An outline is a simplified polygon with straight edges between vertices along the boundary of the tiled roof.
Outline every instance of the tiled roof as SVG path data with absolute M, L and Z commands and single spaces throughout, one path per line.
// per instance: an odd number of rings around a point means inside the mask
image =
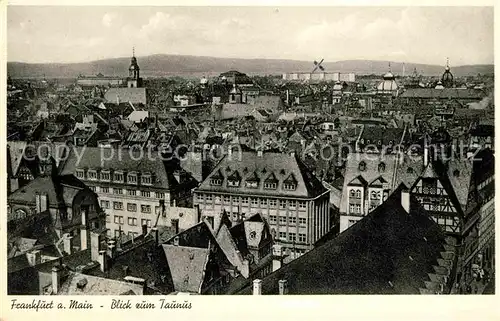
M 286 265 L 262 279 L 262 294 L 278 294 L 278 280 L 288 280 L 288 294 L 420 294 L 420 288 L 425 288 L 425 282 L 430 281 L 428 273 L 434 273 L 433 265 L 438 265 L 437 259 L 444 250 L 445 238 L 440 228 L 413 197 L 410 202 L 410 213 L 406 212 L 401 205 L 401 188 L 398 188 L 385 202 L 364 218 L 344 232 Z M 240 294 L 252 294 L 251 286 L 244 289 Z
M 116 103 L 117 101 L 124 102 L 129 102 L 135 104 L 141 103 L 145 105 L 147 104 L 147 95 L 146 88 L 110 88 L 105 94 L 105 98 L 108 102 L 112 103 Z
M 166 244 L 162 244 L 171 274 L 175 291 L 201 293 L 204 276 L 205 267 L 206 267 L 210 253 L 210 248 L 202 248 L 178 246 Z
M 75 272 L 70 272 L 66 280 L 62 284 L 60 289 L 57 294 L 60 295 L 121 295 L 128 294 L 143 295 L 143 287 L 142 285 L 100 277 L 92 276 Z
M 226 155 L 213 170 L 211 174 L 200 184 L 199 191 L 208 192 L 212 191 L 226 193 L 272 195 L 292 197 L 305 197 L 310 198 L 315 197 L 327 191 L 320 182 L 295 155 L 275 153 L 266 153 L 265 151 L 261 157 L 255 152 L 234 152 L 232 156 Z M 240 187 L 231 187 L 227 185 L 227 177 L 233 173 L 237 171 L 243 179 L 240 183 Z M 292 172 L 297 181 L 297 186 L 295 190 L 283 190 L 283 181 L 289 177 Z M 278 181 L 277 189 L 264 189 L 264 182 L 272 173 Z M 215 186 L 211 185 L 211 176 L 220 172 L 224 178 L 221 186 Z M 258 188 L 246 187 L 246 181 L 255 176 L 259 181 Z
M 360 139 L 364 139 L 364 144 L 367 144 L 368 139 L 371 144 L 378 144 L 379 140 L 383 146 L 389 146 L 391 140 L 394 145 L 399 144 L 403 138 L 403 134 L 405 133 L 405 130 L 401 128 L 385 128 L 377 127 L 365 126 L 361 135 L 360 134 Z
M 485 94 L 482 90 L 468 89 L 446 88 L 442 89 L 426 88 L 409 88 L 403 93 L 398 97 L 403 98 L 436 98 L 445 99 L 449 98 L 466 99 L 479 99 L 484 98 Z
M 156 175 L 155 180 L 152 186 L 162 188 L 168 189 L 172 181 L 169 177 L 166 167 L 162 160 L 158 154 L 152 153 L 153 157 L 149 158 L 145 151 L 142 158 L 133 154 L 132 150 L 124 149 L 117 149 L 90 147 L 83 148 L 75 148 L 71 153 L 64 165 L 60 171 L 63 174 L 75 174 L 77 169 L 92 169 L 99 170 L 103 169 L 122 170 L 125 176 L 127 172 L 148 173 Z

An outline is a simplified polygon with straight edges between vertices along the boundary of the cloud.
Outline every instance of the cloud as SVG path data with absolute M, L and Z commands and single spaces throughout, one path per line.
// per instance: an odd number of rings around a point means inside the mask
M 116 22 L 118 18 L 118 15 L 115 13 L 107 13 L 103 15 L 102 19 L 102 23 L 105 27 L 109 27 L 108 28 L 112 26 L 114 22 Z

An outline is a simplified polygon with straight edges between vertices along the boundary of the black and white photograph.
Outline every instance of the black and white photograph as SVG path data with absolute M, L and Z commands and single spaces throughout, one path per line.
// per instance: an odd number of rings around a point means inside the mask
M 300 6 L 36 6 L 7 5 L 6 29 L 6 145 L 4 224 L 7 294 L 18 299 L 8 300 L 8 310 L 26 309 L 21 296 L 42 296 L 37 308 L 43 309 L 48 296 L 120 296 L 116 308 L 131 296 L 156 296 L 155 303 L 163 308 L 191 309 L 185 295 L 495 295 L 495 193 L 494 8 L 485 6 L 306 6 Z M 71 301 L 67 309 L 87 308 L 85 299 Z

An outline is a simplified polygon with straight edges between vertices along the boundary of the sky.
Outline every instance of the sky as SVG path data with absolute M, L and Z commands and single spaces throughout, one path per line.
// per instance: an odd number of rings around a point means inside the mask
M 133 46 L 137 57 L 155 54 L 174 54 L 238 58 L 260 58 L 310 60 L 323 58 L 327 61 L 359 59 L 383 60 L 444 65 L 448 56 L 451 65 L 494 64 L 493 26 L 493 7 L 247 7 L 120 7 L 90 6 L 80 7 L 8 6 L 7 40 L 8 61 L 37 63 L 54 62 L 83 62 L 101 59 L 131 56 Z

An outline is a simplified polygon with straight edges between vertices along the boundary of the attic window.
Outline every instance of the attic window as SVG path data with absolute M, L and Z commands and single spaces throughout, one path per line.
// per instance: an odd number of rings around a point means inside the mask
M 256 231 L 252 231 L 250 234 L 250 238 L 255 239 L 256 237 Z
M 275 182 L 265 182 L 264 184 L 264 188 L 267 189 L 276 189 L 277 187 L 277 183 Z
M 295 190 L 296 188 L 296 184 L 294 183 L 284 183 L 283 185 L 283 189 L 286 190 Z
M 212 178 L 210 181 L 211 185 L 215 186 L 219 186 L 222 185 L 222 179 L 218 178 Z
M 231 169 L 228 165 L 226 168 L 226 172 L 229 172 L 227 173 L 231 172 Z
M 281 169 L 280 173 L 281 175 L 285 175 L 286 173 L 284 169 Z
M 407 169 L 407 173 L 412 174 L 414 171 L 412 167 L 408 167 Z
M 360 171 L 365 171 L 366 169 L 366 163 L 363 161 L 362 160 L 359 164 L 359 167 L 358 167 Z
M 453 176 L 457 177 L 460 176 L 460 171 L 457 169 L 456 168 L 453 172 Z
M 386 166 L 384 162 L 381 162 L 378 166 L 378 171 L 381 172 L 385 172 Z
M 265 174 L 267 172 L 265 168 L 263 168 L 262 173 Z
M 143 185 L 152 185 L 152 178 L 150 174 L 142 174 L 141 181 Z
M 81 169 L 77 170 L 76 169 L 76 174 L 77 178 L 82 179 L 84 178 L 84 170 L 79 170 Z
M 108 170 L 102 170 L 100 174 L 100 177 L 101 181 L 110 181 L 110 171 Z
M 243 170 L 243 173 L 246 173 L 244 174 L 248 173 L 248 169 L 246 166 Z

